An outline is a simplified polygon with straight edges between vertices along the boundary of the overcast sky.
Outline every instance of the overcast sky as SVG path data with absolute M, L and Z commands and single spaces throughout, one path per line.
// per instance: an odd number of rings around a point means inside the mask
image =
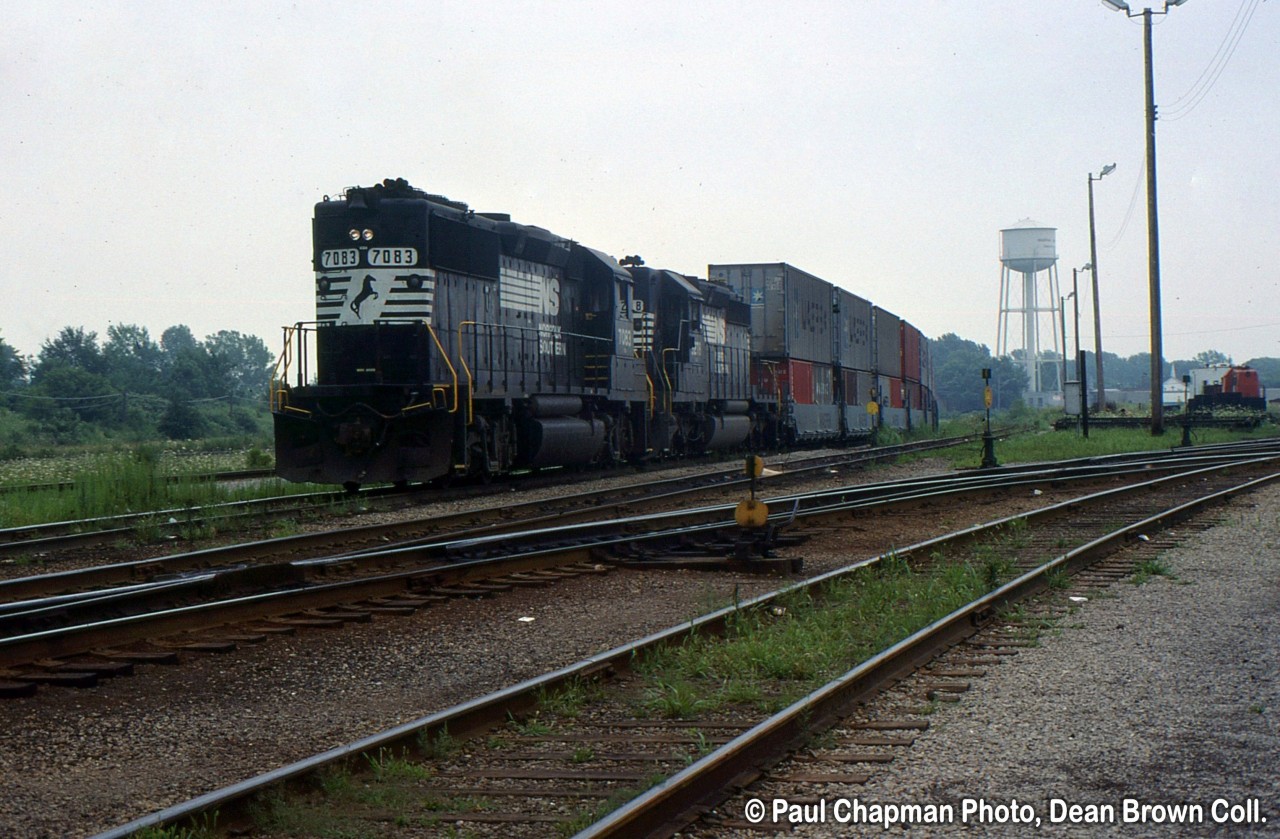
M 707 263 L 786 261 L 904 316 L 932 337 L 949 331 L 995 348 L 1000 284 L 1000 230 L 1027 218 L 1056 229 L 1062 294 L 1070 292 L 1072 269 L 1088 263 L 1087 175 L 1114 161 L 1117 170 L 1095 185 L 1104 350 L 1126 356 L 1149 349 L 1142 25 L 1094 0 L 736 2 L 128 2 L 0 0 L 0 184 L 5 256 L 0 262 L 0 337 L 27 354 L 68 324 L 105 334 L 109 323 L 143 324 L 156 339 L 167 326 L 186 323 L 199 338 L 225 328 L 255 334 L 277 351 L 281 325 L 314 318 L 309 222 L 316 200 L 389 177 L 542 227 L 614 255 L 641 253 L 649 265 L 705 276 Z M 1154 42 L 1165 356 L 1173 360 L 1214 348 L 1239 360 L 1280 354 L 1280 2 L 1191 0 L 1156 19 Z M 1082 287 L 1082 346 L 1092 348 L 1091 298 Z

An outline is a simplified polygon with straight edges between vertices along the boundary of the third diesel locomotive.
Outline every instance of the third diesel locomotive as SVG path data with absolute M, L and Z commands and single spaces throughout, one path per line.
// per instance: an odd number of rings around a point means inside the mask
M 535 226 L 515 223 L 506 214 L 474 213 L 464 204 L 390 180 L 317 203 L 313 223 L 316 320 L 286 328 L 286 346 L 272 391 L 278 474 L 290 480 L 345 484 L 426 481 L 454 475 L 490 475 L 521 468 L 632 461 L 734 448 L 775 449 L 803 442 L 862 438 L 878 423 L 901 428 L 937 421 L 927 340 L 913 325 L 845 290 L 783 263 L 710 265 L 706 279 L 644 266 L 639 257 L 615 258 Z

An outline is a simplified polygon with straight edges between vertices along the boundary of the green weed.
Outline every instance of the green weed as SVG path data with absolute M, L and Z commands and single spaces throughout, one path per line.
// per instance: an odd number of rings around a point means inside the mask
M 575 676 L 564 684 L 552 691 L 539 691 L 537 701 L 539 709 L 561 718 L 573 719 L 578 717 L 584 707 L 591 702 L 599 700 L 603 695 L 603 691 L 595 680 Z
M 381 748 L 376 755 L 364 755 L 371 768 L 375 780 L 382 782 L 408 780 L 416 781 L 431 778 L 431 770 L 420 763 L 410 761 L 402 756 L 397 756 Z
M 420 732 L 417 738 L 417 745 L 426 759 L 437 760 L 446 758 L 457 752 L 460 747 L 460 743 L 450 735 L 446 727 L 435 732 L 434 736 L 425 731 Z
M 1131 582 L 1136 585 L 1141 585 L 1156 577 L 1165 577 L 1171 580 L 1177 580 L 1176 576 L 1168 566 L 1161 560 L 1157 558 L 1141 560 L 1136 566 Z

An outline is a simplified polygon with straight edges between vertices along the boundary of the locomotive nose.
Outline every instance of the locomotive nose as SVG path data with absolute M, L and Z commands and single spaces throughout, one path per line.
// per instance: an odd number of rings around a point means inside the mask
M 348 456 L 357 456 L 365 454 L 372 448 L 373 436 L 373 430 L 364 419 L 338 424 L 334 438 L 335 442 L 342 447 Z

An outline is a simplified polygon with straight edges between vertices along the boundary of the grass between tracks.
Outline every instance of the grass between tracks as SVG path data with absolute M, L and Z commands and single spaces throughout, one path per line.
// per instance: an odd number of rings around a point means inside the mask
M 0 527 L 20 527 L 36 524 L 115 515 L 154 510 L 192 510 L 210 504 L 316 491 L 317 486 L 292 484 L 276 479 L 242 482 L 234 486 L 204 480 L 172 478 L 158 446 L 140 446 L 131 451 L 104 454 L 89 461 L 70 476 L 73 486 L 65 490 L 54 489 L 0 493 Z M 160 521 L 138 525 L 138 536 L 147 541 L 150 529 L 158 530 Z
M 1047 412 L 1017 419 L 1034 421 L 1028 430 L 997 439 L 994 452 L 1000 464 L 1028 463 L 1148 451 L 1162 451 L 1181 445 L 1181 432 L 1176 417 L 1168 422 L 1163 436 L 1153 436 L 1147 428 L 1092 428 L 1087 439 L 1077 430 L 1052 430 L 1048 419 L 1059 417 L 1061 413 Z M 1224 428 L 1194 428 L 1192 437 L 1194 445 L 1210 445 L 1280 437 L 1280 425 L 1268 422 L 1255 429 L 1247 430 Z M 976 468 L 982 460 L 982 442 L 977 441 L 971 444 L 901 457 L 900 462 L 924 458 L 944 458 L 957 468 Z M 982 420 L 972 415 L 946 421 L 939 432 L 940 437 L 982 432 Z
M 988 541 L 915 566 L 896 554 L 812 592 L 796 589 L 765 610 L 739 610 L 731 616 L 723 636 L 701 633 L 642 656 L 632 665 L 638 687 L 623 698 L 593 682 L 577 681 L 539 698 L 537 710 L 484 739 L 461 744 L 446 737 L 418 744 L 425 761 L 384 753 L 356 765 L 325 771 L 299 796 L 273 795 L 260 803 L 257 819 L 261 835 L 276 837 L 315 836 L 336 839 L 393 836 L 406 828 L 431 831 L 428 835 L 469 836 L 467 828 L 439 821 L 442 814 L 502 809 L 496 801 L 480 796 L 451 796 L 432 790 L 434 775 L 452 760 L 485 762 L 484 751 L 529 750 L 519 738 L 572 731 L 580 719 L 626 715 L 662 719 L 760 718 L 781 709 L 882 650 L 1008 580 L 1016 573 L 1010 554 L 1028 539 L 1026 523 L 1016 522 Z M 555 830 L 569 836 L 665 778 L 657 771 L 644 780 L 617 790 L 612 796 L 568 813 Z M 594 747 L 583 745 L 566 758 L 568 764 L 585 768 L 598 760 Z M 695 729 L 686 761 L 693 761 L 715 747 Z
M 995 555 L 986 566 L 970 561 L 936 563 L 924 571 L 914 571 L 904 560 L 892 555 L 873 568 L 830 583 L 817 594 L 804 590 L 785 595 L 775 607 L 765 611 L 739 611 L 731 617 L 725 638 L 694 636 L 683 644 L 655 651 L 637 669 L 647 680 L 641 712 L 671 718 L 691 718 L 744 708 L 772 714 L 876 653 L 987 591 L 987 576 L 1001 574 Z

